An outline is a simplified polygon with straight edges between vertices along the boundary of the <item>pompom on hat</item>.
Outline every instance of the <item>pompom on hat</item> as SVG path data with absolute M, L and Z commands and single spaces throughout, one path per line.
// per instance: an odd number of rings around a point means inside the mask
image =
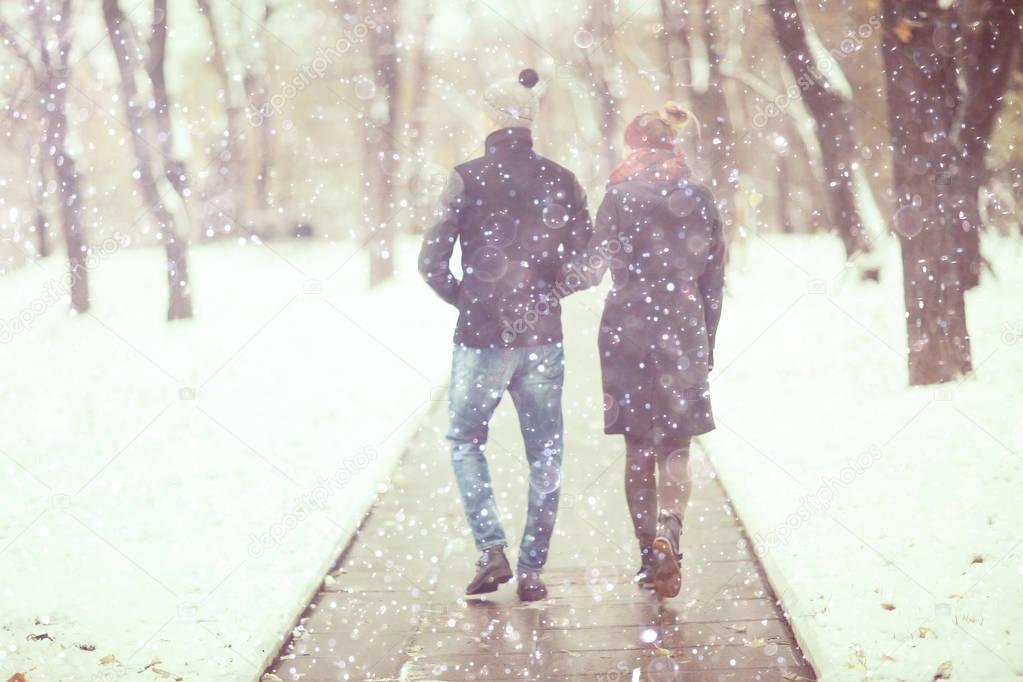
M 536 88 L 540 79 L 536 71 L 530 67 L 521 71 L 516 78 L 504 78 L 493 83 L 485 89 L 483 97 L 489 108 L 489 116 L 497 128 L 514 127 L 531 128 L 539 109 L 540 88 Z

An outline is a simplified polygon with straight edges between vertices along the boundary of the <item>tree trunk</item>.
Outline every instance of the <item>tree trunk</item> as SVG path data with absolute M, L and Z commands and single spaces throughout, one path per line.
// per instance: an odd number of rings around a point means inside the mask
M 586 20 L 587 27 L 593 37 L 594 45 L 585 49 L 585 59 L 589 72 L 590 93 L 597 103 L 598 111 L 600 141 L 598 146 L 602 148 L 605 166 L 605 177 L 609 175 L 618 163 L 618 155 L 615 144 L 617 133 L 619 112 L 617 99 L 611 91 L 607 65 L 611 62 L 610 53 L 612 49 L 611 41 L 614 31 L 609 14 L 610 10 L 607 0 L 594 0 Z
M 666 76 L 666 90 L 669 95 L 674 97 L 675 90 L 674 61 L 672 45 L 672 33 L 671 28 L 674 24 L 671 0 L 660 0 L 660 11 L 663 30 L 659 33 L 664 72 Z
M 777 195 L 776 197 L 778 222 L 782 233 L 790 234 L 795 231 L 791 215 L 791 197 L 788 156 L 782 152 L 776 156 L 777 173 L 776 182 Z
M 169 293 L 168 320 L 190 318 L 193 314 L 187 264 L 187 245 L 179 235 L 178 226 L 187 222 L 182 200 L 163 172 L 157 169 L 151 150 L 154 146 L 146 137 L 147 123 L 144 109 L 140 106 L 136 72 L 138 47 L 132 44 L 132 32 L 116 0 L 103 0 L 103 13 L 108 34 L 116 59 L 121 79 L 122 96 L 136 163 L 137 181 L 142 196 L 158 225 L 159 235 L 166 252 Z M 165 203 L 168 196 L 178 204 L 177 214 Z M 161 19 L 166 20 L 166 13 Z
M 813 58 L 795 0 L 769 0 L 768 5 L 776 36 L 787 64 L 794 77 L 803 101 L 814 119 L 816 135 L 821 154 L 821 161 L 831 218 L 844 244 L 847 258 L 870 249 L 856 205 L 852 166 L 856 146 L 855 135 L 846 103 L 828 82 Z
M 369 47 L 376 87 L 376 91 L 370 114 L 371 128 L 365 138 L 366 184 L 369 191 L 368 234 L 370 257 L 370 271 L 369 282 L 371 286 L 382 283 L 394 274 L 394 228 L 392 224 L 395 191 L 394 184 L 399 166 L 395 158 L 399 85 L 396 39 L 398 18 L 397 0 L 382 0 L 377 3 L 374 15 L 377 25 L 369 33 Z
M 210 4 L 209 0 L 197 0 L 197 4 L 207 23 L 212 47 L 212 65 L 219 78 L 223 92 L 226 124 L 226 133 L 221 139 L 221 144 L 215 148 L 218 184 L 226 187 L 229 200 L 228 210 L 230 222 L 239 225 L 246 225 L 244 181 L 244 170 L 242 164 L 242 132 L 241 119 L 244 108 L 244 95 L 239 91 L 239 87 L 231 75 L 219 29 Z
M 960 191 L 956 199 L 959 227 L 956 231 L 961 249 L 961 280 L 966 290 L 977 285 L 984 260 L 980 253 L 979 234 L 982 223 L 979 207 L 979 191 L 987 180 L 985 158 L 996 117 L 1000 109 L 1011 71 L 1013 54 L 1019 41 L 1019 21 L 1021 0 L 985 0 L 981 6 L 976 28 L 964 42 L 965 48 L 961 63 L 966 89 L 957 135 L 959 157 L 953 183 Z
M 47 223 L 45 216 L 41 209 L 36 209 L 35 216 L 33 224 L 36 235 L 36 245 L 40 258 L 45 258 L 49 257 L 51 253 L 47 235 L 46 233 Z
M 711 161 L 712 167 L 711 186 L 715 193 L 727 234 L 731 233 L 731 227 L 734 223 L 735 209 L 734 202 L 739 180 L 739 169 L 735 157 L 735 137 L 721 73 L 721 55 L 719 50 L 717 13 L 711 0 L 704 0 L 702 20 L 703 40 L 707 56 L 707 86 L 705 91 L 697 93 L 693 100 L 698 109 L 697 118 L 704 127 L 700 132 L 697 152 Z
M 70 19 L 71 0 L 63 0 L 60 8 L 51 8 L 38 2 L 30 7 L 42 65 L 41 77 L 43 81 L 41 91 L 45 102 L 43 124 L 44 153 L 48 153 L 55 175 L 60 205 L 61 224 L 68 257 L 72 309 L 79 313 L 88 312 L 90 305 L 87 259 L 88 251 L 81 224 L 81 196 L 79 188 L 79 175 L 74 157 L 68 152 L 66 143 L 67 131 L 66 105 L 72 42 Z M 51 54 L 46 37 L 46 29 L 49 22 L 53 22 L 57 40 L 57 54 Z
M 422 16 L 417 44 L 413 81 L 414 85 L 410 107 L 410 121 L 409 134 L 417 154 L 406 159 L 406 169 L 403 175 L 407 183 L 405 189 L 410 204 L 413 208 L 412 225 L 413 230 L 420 231 L 429 221 L 429 212 L 436 201 L 436 191 L 439 178 L 431 178 L 431 167 L 427 159 L 427 98 L 430 91 L 430 63 L 427 44 L 434 15 L 432 9 L 426 5 L 422 11 Z
M 255 155 L 257 166 L 255 172 L 253 217 L 246 223 L 241 224 L 248 234 L 256 233 L 264 238 L 270 238 L 275 231 L 272 216 L 272 188 L 274 140 L 272 133 L 274 127 L 268 117 L 264 119 L 264 112 L 269 112 L 269 83 L 271 41 L 261 40 L 269 32 L 268 25 L 274 9 L 268 0 L 262 3 L 263 8 L 259 29 L 254 35 L 251 42 L 258 48 L 258 52 L 252 52 L 245 59 L 245 70 L 243 78 L 243 87 L 250 108 L 260 114 L 256 123 L 250 122 L 256 128 L 255 139 Z M 247 21 L 247 16 L 240 15 Z
M 696 111 L 704 102 L 694 101 L 694 48 L 691 43 L 689 33 L 692 20 L 686 0 L 660 0 L 661 19 L 665 29 L 662 40 L 662 52 L 668 84 L 666 92 L 666 96 L 678 102 L 695 113 L 699 119 L 700 114 Z M 702 47 L 702 40 L 697 47 Z
M 901 243 L 908 342 L 909 384 L 924 385 L 952 380 L 972 370 L 958 251 L 953 191 L 946 180 L 955 156 L 950 134 L 959 97 L 954 60 L 936 50 L 935 27 L 949 19 L 948 11 L 940 9 L 937 0 L 884 0 L 882 49 L 886 74 L 889 126 L 893 150 L 894 186 L 898 208 L 894 222 Z
M 48 230 L 49 226 L 46 214 L 47 209 L 46 204 L 46 186 L 48 182 L 46 171 L 46 161 L 40 156 L 46 148 L 45 130 L 42 137 L 43 148 L 38 156 L 30 153 L 30 161 L 38 172 L 38 183 L 33 194 L 33 199 L 35 206 L 35 215 L 33 223 L 36 239 L 37 250 L 41 258 L 48 258 L 51 254 Z
M 153 14 L 147 58 L 144 62 L 145 70 L 150 80 L 154 105 L 152 116 L 156 123 L 162 164 L 165 175 L 183 202 L 187 202 L 187 177 L 184 162 L 175 156 L 169 97 L 167 92 L 164 67 L 166 54 L 167 28 L 167 0 L 153 0 Z

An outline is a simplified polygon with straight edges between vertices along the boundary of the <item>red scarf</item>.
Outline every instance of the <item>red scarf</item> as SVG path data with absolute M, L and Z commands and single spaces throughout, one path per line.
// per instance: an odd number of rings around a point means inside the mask
M 665 182 L 672 183 L 688 177 L 689 171 L 682 156 L 671 150 L 652 148 L 639 148 L 632 151 L 611 173 L 608 185 L 612 185 L 629 181 L 652 182 Z

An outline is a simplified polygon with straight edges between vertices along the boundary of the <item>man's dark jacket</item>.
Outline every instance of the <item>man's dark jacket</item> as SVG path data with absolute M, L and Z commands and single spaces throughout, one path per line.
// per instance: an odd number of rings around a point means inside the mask
M 460 309 L 454 337 L 455 343 L 477 348 L 534 346 L 562 341 L 559 299 L 588 286 L 584 279 L 573 275 L 583 258 L 592 232 L 585 194 L 572 172 L 534 152 L 528 128 L 503 128 L 487 136 L 484 156 L 457 166 L 445 191 L 440 219 L 426 234 L 419 257 L 419 270 L 426 281 L 443 299 Z M 456 241 L 461 248 L 462 280 L 456 279 L 449 264 Z

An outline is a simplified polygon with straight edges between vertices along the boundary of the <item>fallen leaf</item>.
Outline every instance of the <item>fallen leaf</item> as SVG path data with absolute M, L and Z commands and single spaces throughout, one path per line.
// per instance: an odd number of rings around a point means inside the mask
M 6 681 L 8 682 L 26 682 L 24 675 L 20 672 L 17 672 Z
M 670 657 L 674 654 L 672 651 L 663 647 L 655 645 L 653 648 L 654 652 L 658 655 Z
M 284 682 L 282 678 L 281 678 L 275 674 L 271 673 L 266 673 L 260 678 L 260 682 Z
M 100 659 L 99 658 L 99 663 L 104 665 L 109 664 L 115 663 L 117 659 L 114 654 L 111 654 L 104 656 Z
M 149 669 L 162 678 L 171 678 L 177 681 L 184 679 L 173 674 L 159 668 L 155 664 Z
M 887 653 L 883 653 L 882 655 L 882 659 L 889 661 L 893 661 L 893 663 L 896 659 L 891 655 Z
M 893 32 L 903 44 L 912 41 L 913 33 L 914 23 L 901 17 L 893 28 Z
M 919 626 L 919 638 L 925 638 L 929 635 L 933 635 L 935 634 L 933 630 L 925 626 Z
M 751 648 L 761 648 L 765 646 L 767 642 L 762 638 L 757 638 L 750 641 L 745 642 L 744 646 Z
M 972 557 L 971 565 L 973 564 L 984 563 L 985 560 L 983 555 L 979 554 L 974 554 L 973 559 Z
M 890 602 L 882 602 L 880 607 L 888 611 L 892 611 L 896 608 L 894 604 Z
M 782 675 L 783 678 L 792 682 L 813 682 L 810 678 L 805 677 L 793 672 L 789 672 Z
M 49 634 L 44 632 L 40 634 L 34 634 L 30 633 L 26 638 L 27 640 L 32 641 L 39 641 L 44 640 L 55 641 Z
M 76 646 L 80 649 L 84 651 L 90 652 L 95 651 L 95 645 L 89 644 L 77 644 Z
M 942 663 L 938 668 L 931 680 L 951 679 L 952 675 L 952 661 L 949 660 Z
M 737 633 L 746 633 L 748 629 L 744 626 L 734 625 L 730 624 L 726 624 L 725 627 L 730 630 Z

